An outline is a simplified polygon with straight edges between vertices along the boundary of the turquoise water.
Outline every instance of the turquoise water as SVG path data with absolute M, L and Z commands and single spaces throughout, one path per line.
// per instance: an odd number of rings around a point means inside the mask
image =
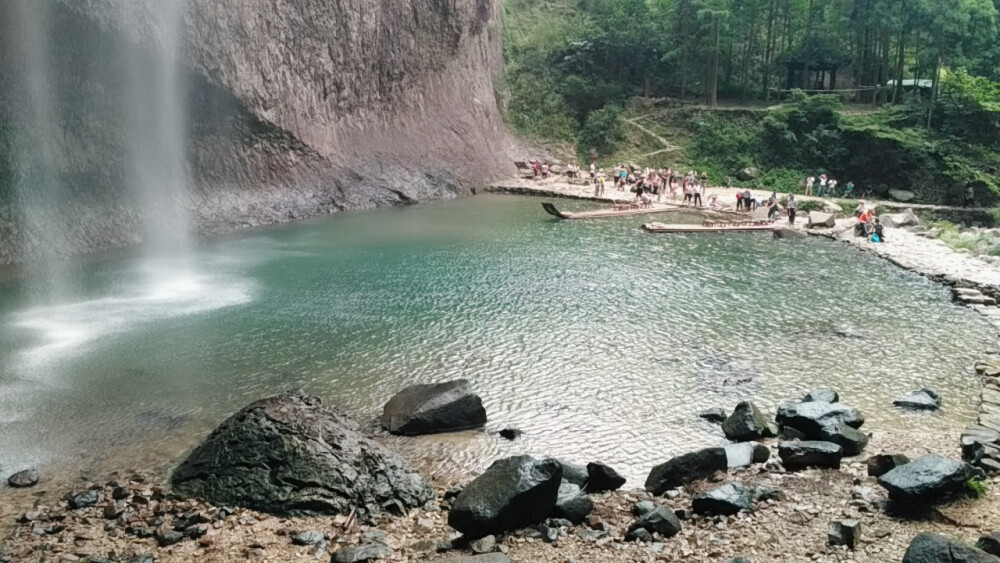
M 410 383 L 468 377 L 486 402 L 490 432 L 512 425 L 525 433 L 516 443 L 478 432 L 387 441 L 408 457 L 427 460 L 432 471 L 477 470 L 500 456 L 523 452 L 561 456 L 581 463 L 600 458 L 640 483 L 651 466 L 683 451 L 724 441 L 717 428 L 696 418 L 697 411 L 750 398 L 767 410 L 811 387 L 830 386 L 869 417 L 868 431 L 892 428 L 956 432 L 975 415 L 973 361 L 992 341 L 992 328 L 973 311 L 953 305 L 941 287 L 845 246 L 821 240 L 775 241 L 767 234 L 653 235 L 637 229 L 643 218 L 558 222 L 545 215 L 537 198 L 478 196 L 461 200 L 336 216 L 205 241 L 191 262 L 150 264 L 127 252 L 110 253 L 71 264 L 75 295 L 65 303 L 31 305 L 31 283 L 14 279 L 0 285 L 0 475 L 28 466 L 103 470 L 172 464 L 229 413 L 265 395 L 300 385 L 369 424 L 393 392 Z M 946 408 L 938 415 L 905 415 L 891 408 L 891 400 L 925 385 L 943 394 Z M 845 324 L 865 337 L 845 339 L 834 332 Z M 561 203 L 568 209 L 587 204 Z

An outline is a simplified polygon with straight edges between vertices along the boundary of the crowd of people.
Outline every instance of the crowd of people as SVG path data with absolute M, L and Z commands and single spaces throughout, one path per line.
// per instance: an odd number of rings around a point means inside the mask
M 815 195 L 818 197 L 833 197 L 838 195 L 838 180 L 832 178 L 828 178 L 826 174 L 820 174 L 818 180 L 815 176 L 810 176 L 805 179 L 805 186 L 804 195 L 809 196 L 814 196 L 814 186 L 816 191 Z M 850 196 L 854 189 L 854 182 L 848 182 L 844 187 L 841 196 L 846 198 Z
M 671 202 L 676 202 L 679 194 L 683 196 L 682 202 L 699 207 L 706 206 L 704 197 L 708 186 L 708 174 L 703 172 L 700 176 L 693 170 L 683 175 L 669 168 L 663 168 L 656 170 L 650 168 L 634 169 L 622 163 L 610 170 L 610 180 L 614 188 L 619 191 L 628 191 L 633 193 L 636 201 L 651 203 L 654 197 L 658 203 L 668 194 Z M 595 197 L 604 196 L 608 180 L 608 172 L 591 165 L 591 174 Z M 715 203 L 714 197 L 708 205 Z
M 594 197 L 604 197 L 608 182 L 618 191 L 628 191 L 634 194 L 634 201 L 648 207 L 654 201 L 659 202 L 668 195 L 671 202 L 678 202 L 678 195 L 683 196 L 680 203 L 697 207 L 729 208 L 728 204 L 720 204 L 715 194 L 704 201 L 709 184 L 707 173 L 698 174 L 693 170 L 683 174 L 670 168 L 652 169 L 620 164 L 608 172 L 591 162 L 588 173 L 594 189 Z M 748 188 L 736 189 L 735 211 L 751 213 L 766 206 L 768 220 L 773 222 L 782 208 L 776 190 L 764 202 Z M 854 189 L 854 182 L 849 182 L 841 189 L 837 180 L 820 173 L 819 178 L 810 176 L 804 179 L 804 195 L 820 197 L 849 197 Z M 866 237 L 873 242 L 885 242 L 884 228 L 871 207 L 863 201 L 854 214 L 859 221 L 855 228 L 855 234 Z M 794 194 L 789 194 L 783 205 L 790 225 L 794 225 L 799 204 Z M 535 178 L 547 178 L 550 172 L 549 164 L 532 161 Z M 578 165 L 569 164 L 564 173 L 571 178 L 579 178 L 583 175 Z M 727 188 L 731 187 L 731 178 L 727 176 L 722 183 Z

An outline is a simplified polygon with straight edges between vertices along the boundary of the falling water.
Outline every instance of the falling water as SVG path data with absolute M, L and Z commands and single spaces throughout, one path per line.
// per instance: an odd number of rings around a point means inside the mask
M 12 118 L 12 152 L 15 164 L 13 168 L 13 201 L 21 227 L 21 243 L 24 253 L 30 259 L 29 274 L 34 282 L 30 287 L 32 302 L 60 301 L 66 298 L 70 287 L 62 255 L 69 246 L 66 228 L 58 209 L 65 188 L 57 172 L 57 156 L 53 141 L 58 136 L 57 109 L 59 101 L 51 78 L 51 57 L 49 51 L 50 3 L 34 0 L 14 0 L 8 5 L 10 25 L 4 27 L 4 46 L 19 63 L 19 74 L 24 80 L 7 83 L 8 95 L 22 102 L 23 111 Z
M 186 261 L 191 243 L 185 206 L 187 197 L 186 144 L 187 113 L 184 98 L 186 88 L 180 68 L 183 26 L 183 0 L 163 0 L 149 3 L 150 19 L 154 22 L 151 55 L 139 50 L 133 50 L 125 54 L 127 83 L 124 94 L 126 104 L 131 169 L 127 171 L 141 207 L 147 255 L 154 260 Z
M 227 258 L 195 253 L 187 211 L 189 203 L 187 71 L 183 65 L 184 31 L 184 0 L 121 0 L 107 3 L 110 8 L 120 10 L 116 29 L 99 29 L 99 22 L 73 22 L 81 16 L 55 0 L 1 0 L 0 72 L 13 67 L 21 79 L 0 81 L 1 109 L 0 126 L 11 124 L 11 151 L 15 179 L 12 199 L 21 232 L 22 255 L 31 262 L 28 268 L 30 295 L 23 310 L 5 311 L 0 321 L 0 340 L 19 342 L 18 352 L 0 358 L 0 426 L 28 418 L 38 397 L 73 381 L 80 371 L 72 362 L 118 338 L 165 319 L 203 314 L 250 300 L 251 286 L 230 269 L 217 266 Z M 142 238 L 141 257 L 96 289 L 67 258 L 78 237 L 90 234 L 79 215 L 88 213 L 87 205 L 101 208 L 99 213 L 116 213 L 115 224 L 137 224 Z M 101 168 L 100 178 L 119 178 L 123 186 L 94 185 L 94 180 L 76 176 L 78 169 Z M 76 32 L 98 34 L 93 41 L 76 41 Z M 91 143 L 97 148 L 91 152 L 80 148 Z M 79 158 L 95 158 L 80 167 Z M 67 33 L 66 24 L 81 26 Z M 87 135 L 110 137 L 91 139 Z

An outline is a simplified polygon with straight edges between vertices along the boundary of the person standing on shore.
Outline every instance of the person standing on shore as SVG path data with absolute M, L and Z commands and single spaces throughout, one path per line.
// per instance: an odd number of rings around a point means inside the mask
M 815 177 L 809 176 L 806 180 L 805 186 L 805 190 L 804 195 L 809 196 L 813 195 L 813 186 L 815 182 Z
M 703 183 L 695 184 L 693 193 L 694 199 L 693 204 L 699 207 L 703 207 L 702 199 L 702 195 L 704 188 Z
M 777 213 L 779 209 L 778 203 L 777 199 L 776 194 L 772 193 L 772 194 L 768 201 L 768 220 L 773 222 Z
M 789 194 L 786 205 L 787 209 L 789 224 L 794 225 L 796 213 L 797 205 L 794 194 Z

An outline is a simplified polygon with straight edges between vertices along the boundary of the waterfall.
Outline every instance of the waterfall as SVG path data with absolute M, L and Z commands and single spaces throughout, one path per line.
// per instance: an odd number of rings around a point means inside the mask
M 51 4 L 36 0 L 11 0 L 6 14 L 9 25 L 4 27 L 3 47 L 8 53 L 9 60 L 15 62 L 21 80 L 13 80 L 4 85 L 6 95 L 24 102 L 20 113 L 7 117 L 12 135 L 8 141 L 12 173 L 12 193 L 8 194 L 21 224 L 20 242 L 30 260 L 28 271 L 33 283 L 29 287 L 30 299 L 36 302 L 58 301 L 66 298 L 70 284 L 62 255 L 69 246 L 66 226 L 56 206 L 64 195 L 65 188 L 57 170 L 58 153 L 53 143 L 59 133 L 56 108 L 59 102 L 51 76 L 51 60 L 48 41 L 51 17 Z
M 127 108 L 127 132 L 129 141 L 131 169 L 126 171 L 128 181 L 134 191 L 143 220 L 146 254 L 152 259 L 184 260 L 187 256 L 191 245 L 186 207 L 188 191 L 188 177 L 186 161 L 187 114 L 185 100 L 186 85 L 180 72 L 183 43 L 183 0 L 159 0 L 148 4 L 153 25 L 150 51 L 132 50 L 124 55 L 126 81 L 123 94 Z
M 65 258 L 89 236 L 80 215 L 87 213 L 86 203 L 102 209 L 114 208 L 121 224 L 121 242 L 140 242 L 153 276 L 190 271 L 192 240 L 187 208 L 190 202 L 187 154 L 188 122 L 186 73 L 183 66 L 185 0 L 110 0 L 106 8 L 120 11 L 119 20 L 135 25 L 122 39 L 81 41 L 66 29 L 65 19 L 80 17 L 56 0 L 7 0 L 0 8 L 0 69 L 12 71 L 0 85 L 0 95 L 6 97 L 7 114 L 0 113 L 0 123 L 10 135 L 0 147 L 0 158 L 9 157 L 10 187 L 0 186 L 20 226 L 16 238 L 31 280 L 32 301 L 42 304 L 74 300 L 75 291 Z M 105 174 L 98 179 L 73 177 L 82 154 Z M 94 140 L 99 147 L 114 147 L 111 154 L 87 153 L 86 148 L 94 131 L 103 136 Z M 108 189 L 108 177 L 117 185 Z

